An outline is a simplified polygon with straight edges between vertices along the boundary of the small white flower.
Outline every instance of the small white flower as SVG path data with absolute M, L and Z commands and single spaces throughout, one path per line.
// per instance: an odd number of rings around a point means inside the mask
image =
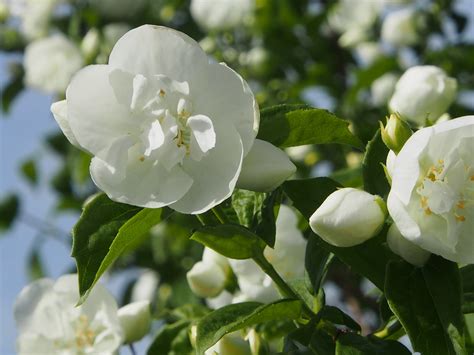
M 457 80 L 447 76 L 443 70 L 434 66 L 416 66 L 407 70 L 401 77 L 397 83 L 395 88 L 395 92 L 389 103 L 389 107 L 392 112 L 398 112 L 404 119 L 412 121 L 423 126 L 427 118 L 432 121 L 434 121 L 444 114 L 455 98 L 457 89 Z
M 381 37 L 383 41 L 397 47 L 402 46 L 407 46 L 416 44 L 420 39 L 417 27 L 417 19 L 420 15 L 413 8 L 406 8 L 389 13 L 382 23 Z
M 392 174 L 392 186 L 388 199 L 388 211 L 403 236 L 424 249 L 450 260 L 463 263 L 474 263 L 474 240 L 473 236 L 474 222 L 474 116 L 466 116 L 421 129 L 413 134 L 396 157 Z
M 383 106 L 387 105 L 388 101 L 392 96 L 395 90 L 395 86 L 398 80 L 398 76 L 393 73 L 386 73 L 374 81 L 371 86 L 371 91 L 372 103 L 377 106 Z
M 378 196 L 371 195 L 370 193 L 352 188 L 342 188 L 332 193 L 327 198 L 311 217 L 309 222 L 313 231 L 329 244 L 340 247 L 348 247 L 357 245 L 362 243 L 376 235 L 383 225 L 386 215 L 383 200 Z
M 79 296 L 77 275 L 67 275 L 61 277 L 55 282 L 49 279 L 40 279 L 30 284 L 23 289 L 18 296 L 13 309 L 18 331 L 17 348 L 19 354 L 113 354 L 121 345 L 123 338 L 122 331 L 117 314 L 117 305 L 114 299 L 106 289 L 100 284 L 96 285 L 82 306 L 76 307 Z
M 258 129 L 259 111 L 253 95 L 246 82 L 235 72 L 223 64 L 210 63 L 205 53 L 196 42 L 182 33 L 168 28 L 146 25 L 129 32 L 118 41 L 111 54 L 108 65 L 90 65 L 76 74 L 66 92 L 67 116 L 54 115 L 66 135 L 76 140 L 78 146 L 94 155 L 90 169 L 94 181 L 112 200 L 139 206 L 153 208 L 168 206 L 182 213 L 201 213 L 215 206 L 231 195 L 241 171 L 243 159 L 251 149 Z M 58 112 L 53 105 L 53 114 Z
M 150 302 L 148 301 L 138 301 L 125 305 L 118 310 L 118 316 L 124 335 L 124 343 L 132 343 L 141 339 L 149 332 L 151 323 Z
M 306 241 L 298 227 L 298 218 L 295 212 L 289 207 L 281 204 L 276 224 L 275 248 L 266 247 L 263 254 L 276 270 L 284 279 L 289 281 L 304 277 L 304 263 L 301 262 L 295 263 L 295 260 L 304 260 L 306 245 Z M 230 264 L 237 278 L 240 289 L 244 298 L 248 300 L 263 302 L 270 302 L 279 298 L 276 287 L 270 277 L 263 272 L 253 260 L 237 260 L 229 259 Z
M 243 23 L 245 19 L 251 15 L 255 6 L 255 0 L 221 0 L 217 1 L 213 0 L 191 0 L 190 11 L 193 18 L 200 26 L 208 30 L 220 30 L 233 28 Z
M 80 49 L 72 42 L 62 35 L 57 34 L 49 37 L 37 40 L 31 43 L 26 47 L 24 56 L 25 80 L 25 84 L 30 87 L 49 93 L 62 93 L 64 92 L 72 77 L 84 64 Z
M 392 224 L 389 229 L 387 233 L 387 243 L 391 250 L 396 254 L 400 256 L 405 260 L 410 263 L 416 266 L 421 267 L 427 262 L 431 254 L 410 241 L 403 237 L 395 224 Z

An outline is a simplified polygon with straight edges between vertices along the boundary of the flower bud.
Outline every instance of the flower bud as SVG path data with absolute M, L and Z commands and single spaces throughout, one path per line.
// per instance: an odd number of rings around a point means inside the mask
M 151 322 L 150 303 L 147 301 L 137 301 L 139 302 L 134 302 L 122 307 L 118 311 L 118 317 L 124 333 L 124 343 L 132 343 L 141 339 L 147 334 L 150 329 Z
M 86 33 L 81 43 L 81 50 L 87 62 L 91 62 L 99 52 L 100 42 L 100 35 L 97 29 L 93 28 Z
M 406 239 L 402 235 L 395 224 L 392 224 L 388 231 L 387 236 L 387 241 L 388 245 L 393 252 L 401 257 L 408 262 L 416 266 L 421 267 L 426 263 L 429 258 L 431 254 L 427 251 Z
M 313 231 L 329 244 L 340 247 L 348 247 L 360 244 L 376 235 L 383 225 L 387 213 L 384 201 L 378 196 L 359 190 L 352 188 L 343 188 L 331 194 L 315 212 L 310 219 L 310 226 Z
M 388 119 L 385 128 L 380 121 L 381 136 L 383 141 L 388 148 L 393 151 L 397 154 L 402 148 L 405 143 L 410 137 L 413 133 L 410 127 L 407 122 L 403 121 L 400 116 L 396 113 L 392 113 Z
M 186 275 L 188 283 L 192 291 L 197 295 L 201 297 L 215 297 L 224 289 L 226 282 L 226 275 L 219 265 L 209 262 L 200 261 L 196 263 Z
M 250 151 L 242 163 L 242 169 L 236 187 L 249 190 L 265 192 L 270 191 L 277 187 L 282 183 L 296 171 L 295 166 L 284 152 L 268 142 L 256 139 Z

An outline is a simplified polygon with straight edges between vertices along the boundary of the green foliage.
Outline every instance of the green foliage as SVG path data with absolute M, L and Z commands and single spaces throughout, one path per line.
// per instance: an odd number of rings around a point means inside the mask
M 355 331 L 360 332 L 361 330 L 360 325 L 349 316 L 338 308 L 336 307 L 325 305 L 318 313 L 318 319 L 320 319 L 331 322 L 331 323 L 339 325 L 343 325 Z
M 291 320 L 299 318 L 301 312 L 302 302 L 297 300 L 287 300 L 283 299 L 266 305 L 256 302 L 248 302 L 228 305 L 217 310 L 204 317 L 197 325 L 197 353 L 202 354 L 210 347 L 226 334 L 262 323 L 280 320 Z
M 350 132 L 348 128 L 349 122 L 340 119 L 330 112 L 325 110 L 312 108 L 302 105 L 281 105 L 261 110 L 261 119 L 259 131 L 257 138 L 267 141 L 279 147 L 289 147 L 310 144 L 322 144 L 333 143 L 346 144 L 358 148 L 362 148 L 362 144 L 359 139 Z
M 375 337 L 364 337 L 354 333 L 346 333 L 348 334 L 343 334 L 338 338 L 336 348 L 336 355 L 405 355 L 403 354 L 409 355 L 410 351 L 397 341 L 389 340 L 382 340 Z
M 244 227 L 237 225 L 220 225 L 214 226 L 204 227 L 195 232 L 190 238 L 208 247 L 229 258 L 236 259 L 248 259 L 262 253 L 265 246 L 262 240 L 256 235 Z
M 38 174 L 35 161 L 34 159 L 27 159 L 21 166 L 21 170 L 23 174 L 23 175 L 28 182 L 33 185 L 37 184 L 38 180 Z
M 6 84 L 2 86 L 0 91 L 1 95 L 1 106 L 2 110 L 5 114 L 9 112 L 12 104 L 16 97 L 21 93 L 24 88 L 23 79 L 24 74 L 22 66 L 13 66 L 11 72 L 11 78 Z M 7 115 L 2 115 L 3 117 L 7 117 Z
M 181 352 L 177 352 L 177 348 L 180 344 L 179 340 L 183 340 L 179 336 L 184 333 L 186 337 L 190 349 L 192 349 L 188 336 L 188 329 L 190 322 L 185 320 L 181 320 L 175 323 L 162 326 L 162 327 L 156 335 L 152 343 L 148 349 L 147 352 L 148 355 L 162 354 L 172 354 L 174 355 L 185 354 Z
M 457 354 L 466 354 L 464 335 L 464 323 L 461 310 L 462 289 L 457 265 L 436 256 L 432 256 L 428 263 L 422 268 L 416 268 L 403 261 L 393 262 L 388 265 L 385 289 L 385 294 L 391 309 L 401 322 L 408 334 L 415 350 L 424 353 L 436 355 Z
M 389 151 L 382 140 L 380 130 L 378 130 L 373 139 L 368 143 L 365 156 L 364 155 L 363 166 L 364 188 L 368 193 L 376 194 L 383 197 L 387 195 L 390 189 L 390 186 L 387 180 L 383 166 L 386 162 L 387 155 Z
M 0 200 L 0 232 L 9 229 L 13 223 L 18 214 L 20 207 L 20 201 L 17 195 L 11 194 Z

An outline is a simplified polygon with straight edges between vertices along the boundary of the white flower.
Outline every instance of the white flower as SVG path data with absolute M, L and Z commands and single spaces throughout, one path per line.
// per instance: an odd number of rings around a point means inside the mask
M 70 41 L 62 35 L 57 34 L 49 37 L 37 40 L 31 43 L 26 47 L 24 59 L 25 77 L 25 84 L 30 87 L 50 93 L 63 93 L 72 77 L 83 65 L 83 60 L 80 49 L 74 43 Z
M 443 70 L 434 66 L 416 66 L 407 70 L 401 77 L 396 85 L 394 94 L 389 103 L 389 107 L 392 112 L 397 112 L 401 114 L 402 118 L 412 121 L 423 126 L 427 118 L 433 121 L 439 118 L 448 108 L 455 98 L 457 89 L 457 80 L 447 76 Z
M 326 199 L 310 218 L 310 226 L 314 232 L 329 244 L 340 247 L 348 247 L 360 244 L 376 235 L 383 225 L 386 215 L 384 203 L 382 199 L 364 191 L 351 188 L 342 188 L 329 195 Z
M 381 8 L 380 4 L 376 1 L 370 0 L 359 0 L 355 5 L 353 0 L 340 0 L 332 9 L 328 17 L 328 25 L 334 30 L 339 33 L 344 33 L 348 31 L 359 30 L 367 30 L 374 24 Z
M 220 294 L 223 290 L 225 286 L 227 277 L 226 273 L 216 264 L 210 262 L 198 261 L 186 275 L 188 283 L 192 291 L 197 295 L 201 297 L 214 297 Z
M 197 43 L 183 33 L 162 27 L 146 25 L 130 31 L 119 40 L 111 53 L 108 65 L 93 65 L 85 67 L 75 75 L 66 92 L 66 101 L 52 107 L 55 117 L 66 135 L 73 136 L 77 146 L 93 154 L 90 170 L 94 181 L 112 200 L 139 206 L 153 208 L 168 206 L 182 213 L 201 213 L 220 203 L 231 195 L 241 170 L 243 159 L 251 149 L 258 129 L 259 119 L 258 107 L 249 86 L 238 74 L 223 64 L 211 63 Z M 67 105 L 67 116 L 58 115 L 57 105 Z
M 141 301 L 148 301 L 151 303 L 153 303 L 156 297 L 156 291 L 158 287 L 159 283 L 159 277 L 155 270 L 147 269 L 139 276 L 132 289 L 131 298 L 132 302 Z
M 382 49 L 379 43 L 375 42 L 364 42 L 359 44 L 354 48 L 357 56 L 362 65 L 369 66 L 383 55 Z
M 255 191 L 260 191 L 264 192 L 273 190 L 277 187 L 289 177 L 295 173 L 296 168 L 285 153 L 268 142 L 256 139 L 251 150 L 243 162 L 242 171 L 237 182 L 237 187 L 244 189 Z
M 274 248 L 266 247 L 264 251 L 264 255 L 280 275 L 286 280 L 294 280 L 304 277 L 304 262 L 299 262 L 295 263 L 295 260 L 304 261 L 306 245 L 306 241 L 298 227 L 298 218 L 295 212 L 289 206 L 281 205 L 276 223 L 276 229 L 275 244 Z M 278 293 L 276 287 L 270 277 L 263 272 L 253 260 L 237 260 L 229 259 L 230 264 L 237 278 L 240 289 L 244 297 L 248 300 L 263 302 L 270 302 L 278 299 Z
M 371 91 L 372 103 L 377 106 L 383 106 L 387 104 L 389 100 L 392 96 L 395 90 L 395 86 L 398 80 L 398 76 L 393 73 L 386 73 L 378 78 L 372 83 L 371 87 Z
M 77 275 L 68 275 L 60 277 L 56 282 L 49 279 L 38 280 L 25 287 L 18 296 L 14 307 L 14 314 L 18 332 L 17 346 L 19 354 L 60 354 L 64 355 L 83 354 L 113 354 L 120 346 L 123 338 L 122 331 L 117 314 L 117 305 L 114 299 L 102 285 L 98 284 L 93 289 L 85 303 L 78 307 L 75 306 L 78 300 L 79 296 Z
M 221 0 L 217 1 L 213 0 L 191 0 L 190 11 L 193 18 L 200 26 L 208 30 L 220 30 L 233 28 L 243 23 L 245 19 L 251 15 L 255 6 L 255 0 Z
M 389 213 L 403 236 L 424 249 L 450 260 L 463 263 L 474 263 L 474 240 L 473 236 L 474 222 L 474 116 L 466 116 L 421 129 L 413 134 L 396 157 L 392 177 L 392 186 L 388 199 Z
M 138 13 L 143 10 L 147 3 L 147 0 L 89 0 L 89 3 L 94 7 L 104 16 L 108 18 L 119 19 L 132 17 Z
M 150 303 L 149 301 L 138 301 L 125 305 L 118 310 L 118 317 L 124 333 L 124 343 L 132 343 L 141 339 L 147 334 L 150 329 L 151 322 Z
M 381 32 L 381 37 L 383 41 L 397 47 L 413 45 L 417 43 L 420 39 L 417 28 L 417 19 L 419 15 L 413 8 L 406 8 L 389 13 L 383 22 Z
M 387 243 L 391 250 L 396 254 L 400 256 L 405 260 L 410 263 L 416 266 L 421 267 L 426 263 L 429 258 L 431 254 L 410 241 L 403 237 L 395 224 L 392 224 L 389 229 L 387 233 Z

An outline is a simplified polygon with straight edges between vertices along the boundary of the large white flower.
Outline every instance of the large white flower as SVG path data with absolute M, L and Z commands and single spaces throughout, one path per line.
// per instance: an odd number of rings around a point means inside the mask
M 75 306 L 79 296 L 77 275 L 68 275 L 60 277 L 56 282 L 49 279 L 43 279 L 33 282 L 22 290 L 17 299 L 14 308 L 14 314 L 18 330 L 17 346 L 19 354 L 58 354 L 65 355 L 88 354 L 113 354 L 119 347 L 123 340 L 123 332 L 117 314 L 117 305 L 114 299 L 102 285 L 98 284 L 93 289 L 85 303 L 78 307 Z
M 193 18 L 199 25 L 206 29 L 211 30 L 228 29 L 236 26 L 242 23 L 253 11 L 255 4 L 255 0 L 192 0 L 191 2 L 190 11 Z
M 259 125 L 259 110 L 253 95 L 246 82 L 236 73 L 225 65 L 211 62 L 196 42 L 182 33 L 163 27 L 145 25 L 129 32 L 118 41 L 110 56 L 109 65 L 89 65 L 75 75 L 66 92 L 66 100 L 52 105 L 52 110 L 61 128 L 72 143 L 94 155 L 90 169 L 93 180 L 113 200 L 139 206 L 157 208 L 168 205 L 181 213 L 198 213 L 208 210 L 231 195 L 240 173 L 243 159 L 252 147 Z
M 435 66 L 416 66 L 409 69 L 404 73 L 396 84 L 395 91 L 389 103 L 389 107 L 392 112 L 397 112 L 401 114 L 402 118 L 412 121 L 422 126 L 427 118 L 433 121 L 439 118 L 448 108 L 455 98 L 457 89 L 457 80 L 447 76 L 443 70 Z
M 388 199 L 389 212 L 400 232 L 404 237 L 426 250 L 450 260 L 463 263 L 474 263 L 474 154 L 474 116 L 466 116 L 421 129 L 411 136 L 395 159 L 392 174 L 392 186 Z
M 62 35 L 57 34 L 49 37 L 37 40 L 31 43 L 26 47 L 24 59 L 25 77 L 25 84 L 30 87 L 50 93 L 63 93 L 66 89 L 72 77 L 84 64 L 80 49 L 72 42 Z

